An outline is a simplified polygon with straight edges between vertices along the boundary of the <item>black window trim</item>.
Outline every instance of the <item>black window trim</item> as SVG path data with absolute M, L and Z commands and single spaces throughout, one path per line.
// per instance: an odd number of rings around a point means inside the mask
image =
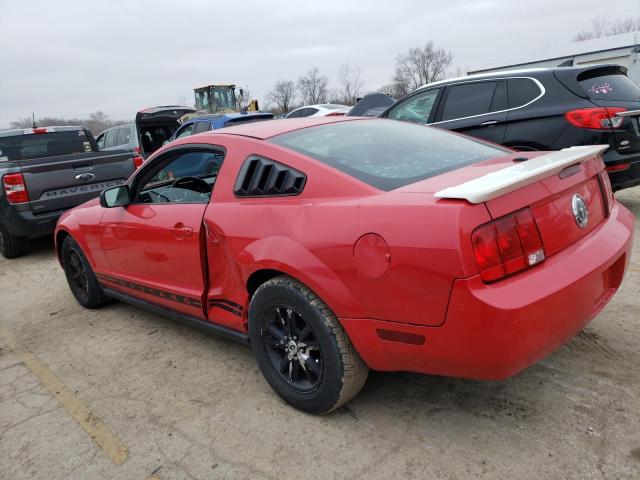
M 447 97 L 451 87 L 464 84 L 486 82 L 498 82 L 503 80 L 508 82 L 509 79 L 527 79 L 532 81 L 537 85 L 540 90 L 540 94 L 530 101 L 520 106 L 511 108 L 507 103 L 508 108 L 504 109 L 470 116 L 432 122 L 426 125 L 437 125 L 450 122 L 482 117 L 487 115 L 491 115 L 508 112 L 526 107 L 537 101 L 546 94 L 546 90 L 543 84 L 538 79 L 527 76 L 509 76 L 507 77 L 499 77 L 485 78 L 468 81 L 462 81 L 444 85 L 437 85 L 441 87 L 445 86 Z M 440 107 L 444 105 L 446 97 L 440 100 L 440 104 L 438 107 L 437 118 L 441 118 L 442 111 Z

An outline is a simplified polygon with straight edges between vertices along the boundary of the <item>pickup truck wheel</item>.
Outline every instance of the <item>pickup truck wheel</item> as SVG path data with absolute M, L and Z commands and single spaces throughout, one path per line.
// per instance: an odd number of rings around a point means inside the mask
M 64 239 L 62 246 L 62 255 L 63 265 L 66 277 L 71 290 L 78 303 L 84 307 L 92 309 L 97 308 L 108 302 L 108 300 L 101 288 L 90 265 L 78 244 L 72 237 L 69 236 Z
M 23 237 L 12 236 L 0 222 L 0 252 L 5 258 L 10 259 L 22 256 L 26 253 L 26 239 Z
M 280 397 L 293 406 L 308 413 L 325 414 L 335 410 L 355 396 L 363 386 L 368 376 L 368 369 L 353 347 L 334 314 L 322 300 L 303 284 L 288 276 L 280 276 L 263 283 L 252 297 L 249 310 L 249 333 L 252 347 L 261 371 L 270 385 Z

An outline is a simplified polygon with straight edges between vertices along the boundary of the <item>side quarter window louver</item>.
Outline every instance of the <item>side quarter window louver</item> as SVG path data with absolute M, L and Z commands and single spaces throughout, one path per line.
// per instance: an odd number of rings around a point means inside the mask
M 293 168 L 275 161 L 266 158 L 255 156 L 250 156 L 245 161 L 241 168 L 234 187 L 234 194 L 241 197 L 284 196 L 299 195 L 302 191 L 306 181 L 306 175 L 303 173 Z

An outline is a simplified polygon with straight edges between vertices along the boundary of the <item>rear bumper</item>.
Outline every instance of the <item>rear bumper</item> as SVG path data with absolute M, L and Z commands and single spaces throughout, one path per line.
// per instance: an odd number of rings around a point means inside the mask
M 491 285 L 484 284 L 478 276 L 455 280 L 445 321 L 441 327 L 428 327 L 369 319 L 340 319 L 356 349 L 370 368 L 385 371 L 404 371 L 488 380 L 498 380 L 510 377 L 554 351 L 578 333 L 609 301 L 621 283 L 629 257 L 632 241 L 634 219 L 632 214 L 617 203 L 609 218 L 579 242 L 554 255 L 535 268 Z M 424 337 L 422 345 L 380 339 L 378 329 L 408 333 Z
M 608 173 L 613 190 L 616 191 L 640 185 L 640 155 L 629 157 L 608 151 L 604 154 L 603 158 L 606 167 L 614 167 L 618 165 L 631 163 L 628 169 Z
M 14 236 L 33 238 L 53 233 L 58 219 L 63 214 L 65 210 L 58 210 L 36 215 L 35 216 L 25 203 L 24 207 L 16 204 L 15 208 L 9 208 L 5 210 L 5 216 L 3 222 L 9 233 Z

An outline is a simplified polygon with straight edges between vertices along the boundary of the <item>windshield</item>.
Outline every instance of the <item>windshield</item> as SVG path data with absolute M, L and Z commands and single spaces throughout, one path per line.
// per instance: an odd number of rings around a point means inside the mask
M 512 153 L 508 150 L 435 128 L 391 120 L 378 119 L 342 122 L 307 128 L 275 136 L 270 141 L 318 160 L 381 190 L 388 191 L 471 164 Z
M 5 160 L 25 160 L 44 157 L 49 157 L 88 152 L 93 151 L 91 143 L 84 130 L 67 131 L 29 134 L 20 133 L 14 136 L 0 137 L 0 159 Z

